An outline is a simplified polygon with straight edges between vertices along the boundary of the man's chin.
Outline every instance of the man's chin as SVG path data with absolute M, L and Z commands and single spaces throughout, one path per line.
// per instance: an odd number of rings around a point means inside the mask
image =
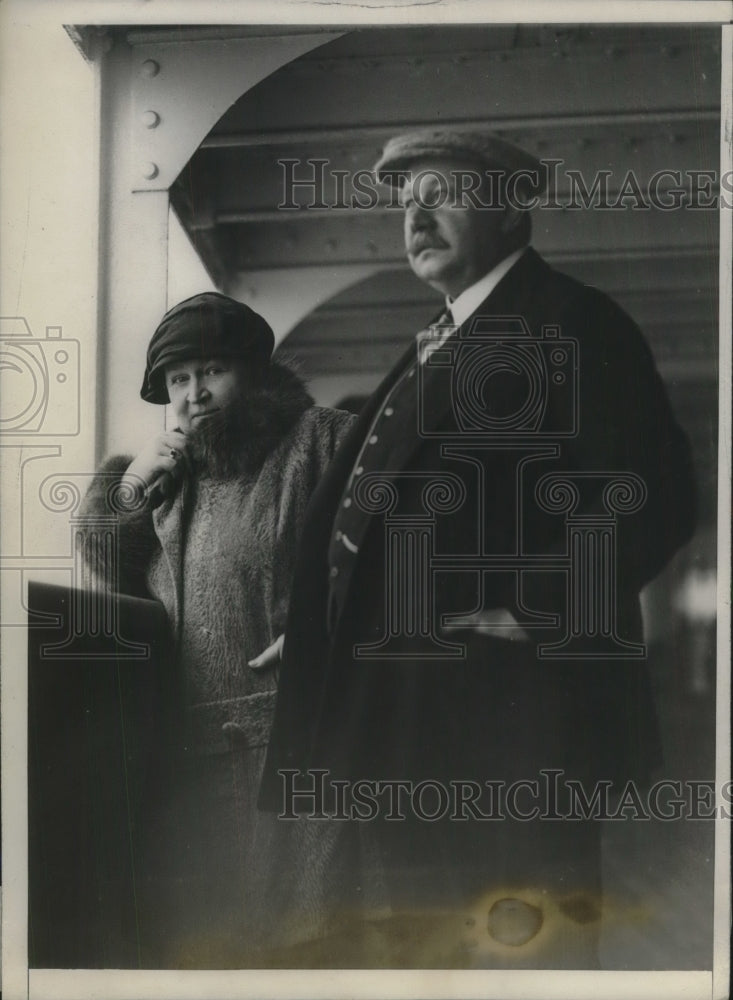
M 443 280 L 446 276 L 446 269 L 444 263 L 439 258 L 438 254 L 432 251 L 425 251 L 416 257 L 409 256 L 409 262 L 413 271 L 418 278 L 444 294 Z

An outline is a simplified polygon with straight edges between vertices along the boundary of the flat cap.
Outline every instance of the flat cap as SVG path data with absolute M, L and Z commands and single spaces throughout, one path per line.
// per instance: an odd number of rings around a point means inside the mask
M 491 133 L 456 129 L 423 128 L 393 137 L 387 143 L 373 170 L 379 181 L 398 187 L 402 179 L 396 174 L 419 160 L 429 158 L 469 159 L 480 163 L 491 169 L 504 171 L 508 176 L 513 173 L 530 171 L 538 180 L 533 189 L 539 194 L 546 185 L 546 172 L 538 159 L 519 147 Z
M 146 367 L 140 395 L 146 401 L 165 405 L 169 400 L 164 378 L 164 366 L 172 362 L 195 358 L 233 357 L 261 364 L 267 363 L 272 353 L 275 341 L 273 331 L 264 318 L 245 304 L 220 293 L 205 291 L 180 302 L 166 313 L 154 333 L 147 351 Z

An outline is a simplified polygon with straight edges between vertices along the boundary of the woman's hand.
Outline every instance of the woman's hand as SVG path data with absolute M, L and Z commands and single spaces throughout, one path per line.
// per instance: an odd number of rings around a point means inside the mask
M 272 644 L 256 657 L 249 661 L 247 665 L 256 670 L 263 670 L 268 667 L 274 666 L 277 667 L 282 659 L 282 653 L 284 641 L 284 634 L 281 634 Z
M 141 491 L 148 494 L 155 485 L 164 498 L 172 494 L 174 484 L 183 474 L 186 443 L 185 435 L 179 430 L 170 430 L 153 437 L 131 463 L 122 479 L 122 484 L 132 488 L 138 495 Z

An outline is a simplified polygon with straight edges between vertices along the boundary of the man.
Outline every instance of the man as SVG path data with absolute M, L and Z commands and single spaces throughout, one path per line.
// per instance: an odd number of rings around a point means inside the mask
M 386 887 L 392 915 L 385 953 L 360 956 L 365 963 L 594 967 L 601 909 L 599 824 L 580 815 L 566 821 L 569 781 L 591 794 L 596 784 L 645 779 L 657 752 L 643 652 L 639 591 L 692 534 L 694 501 L 690 453 L 642 335 L 629 317 L 605 295 L 552 270 L 530 247 L 530 218 L 518 200 L 529 177 L 539 186 L 540 164 L 525 152 L 489 134 L 422 129 L 390 140 L 376 168 L 380 180 L 400 186 L 407 257 L 415 274 L 446 297 L 447 310 L 432 335 L 418 337 L 371 397 L 313 498 L 296 571 L 273 734 L 260 803 L 283 813 L 312 810 L 364 819 L 364 787 L 378 804 L 368 832 L 380 860 L 354 869 L 354 898 L 378 880 Z M 424 921 L 438 911 L 453 929 L 431 938 Z M 361 807 L 349 812 L 348 796 L 358 788 Z M 408 949 L 400 914 L 411 918 Z

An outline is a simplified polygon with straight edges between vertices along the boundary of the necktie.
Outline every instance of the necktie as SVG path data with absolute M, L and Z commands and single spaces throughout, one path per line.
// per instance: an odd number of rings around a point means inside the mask
M 428 357 L 444 343 L 456 328 L 450 308 L 446 308 L 438 320 L 429 327 L 417 335 L 418 340 L 422 342 L 422 347 L 419 351 L 421 365 L 426 363 Z

